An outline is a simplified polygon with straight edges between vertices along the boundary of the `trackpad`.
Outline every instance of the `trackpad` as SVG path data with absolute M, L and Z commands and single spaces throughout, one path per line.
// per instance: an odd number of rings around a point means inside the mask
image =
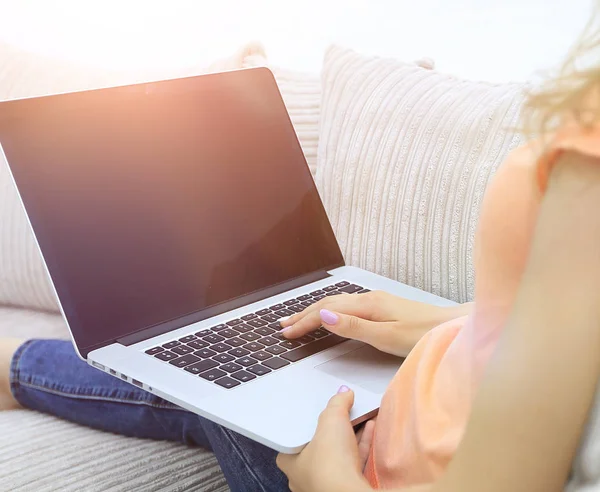
M 380 351 L 370 346 L 366 345 L 361 348 L 319 365 L 314 368 L 316 369 L 344 380 L 353 385 L 359 386 L 366 390 L 377 393 L 383 393 L 396 373 L 404 359 Z

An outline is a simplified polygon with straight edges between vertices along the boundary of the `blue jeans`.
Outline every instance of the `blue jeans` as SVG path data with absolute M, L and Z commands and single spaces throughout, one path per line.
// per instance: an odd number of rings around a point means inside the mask
M 214 452 L 232 491 L 288 491 L 288 480 L 275 464 L 276 452 L 264 446 L 194 414 L 151 394 L 91 367 L 77 357 L 70 342 L 53 340 L 32 340 L 24 343 L 17 351 L 12 360 L 10 377 L 12 393 L 18 402 L 24 407 L 48 413 L 73 422 L 97 429 L 133 437 L 175 441 L 192 446 L 198 446 Z

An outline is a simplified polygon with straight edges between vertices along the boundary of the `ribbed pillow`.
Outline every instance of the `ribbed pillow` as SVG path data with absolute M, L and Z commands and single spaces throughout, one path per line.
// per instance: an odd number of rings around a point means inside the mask
M 482 197 L 491 176 L 510 151 L 521 143 L 521 137 L 510 129 L 517 125 L 523 98 L 523 84 L 492 84 L 468 81 L 394 60 L 364 56 L 340 47 L 332 47 L 326 53 L 322 75 L 323 91 L 317 175 L 317 184 L 347 263 L 369 270 L 459 302 L 471 300 L 474 294 L 473 243 Z
M 192 66 L 178 68 L 129 71 L 102 70 L 48 58 L 21 51 L 9 45 L 0 45 L 0 94 L 0 100 L 88 89 L 185 76 L 244 67 L 246 58 L 265 59 L 264 47 L 257 43 L 250 43 L 232 56 L 216 62 L 208 67 Z M 34 240 L 10 177 L 5 159 L 0 154 L 0 305 L 19 306 L 54 312 L 58 312 L 58 306 Z

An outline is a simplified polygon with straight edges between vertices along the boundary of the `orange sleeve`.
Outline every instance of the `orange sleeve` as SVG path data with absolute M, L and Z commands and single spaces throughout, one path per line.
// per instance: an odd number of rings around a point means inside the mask
M 553 166 L 564 151 L 574 151 L 586 155 L 600 157 L 600 125 L 590 128 L 572 127 L 566 128 L 560 131 L 553 137 L 548 146 L 542 154 L 537 163 L 537 174 L 540 187 L 543 192 L 546 189 L 549 176 Z

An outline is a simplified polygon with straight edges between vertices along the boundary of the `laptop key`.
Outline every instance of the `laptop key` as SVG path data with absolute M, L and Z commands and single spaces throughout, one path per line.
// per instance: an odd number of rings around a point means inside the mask
M 304 301 L 300 303 L 300 304 L 306 308 L 311 306 L 317 301 Z
M 280 331 L 283 327 L 282 327 L 280 322 L 278 321 L 268 325 L 268 327 L 276 331 L 276 332 Z
M 348 284 L 350 285 L 340 288 L 341 291 L 346 293 L 350 293 L 350 294 L 358 292 L 358 291 L 363 289 L 359 286 L 354 284 Z
M 241 333 L 245 333 L 253 330 L 254 329 L 253 327 L 248 325 L 249 324 L 241 324 L 235 326 L 235 330 Z
M 297 299 L 289 299 L 291 300 L 284 301 L 284 303 L 283 304 L 289 307 L 290 306 L 298 303 L 300 301 Z
M 283 333 L 282 333 L 279 331 L 269 335 L 277 340 L 284 341 L 288 339 L 284 337 Z
M 162 345 L 165 349 L 170 349 L 176 346 L 181 345 L 181 342 L 177 341 L 171 341 L 173 342 L 169 342 Z
M 180 339 L 179 340 L 180 342 L 185 343 L 192 341 L 196 339 L 196 336 L 194 335 L 189 335 Z
M 168 351 L 164 351 L 153 355 L 157 358 L 164 361 L 169 361 L 175 359 L 179 357 L 178 355 L 172 352 Z
M 169 361 L 169 364 L 171 364 L 179 368 L 183 368 L 187 366 L 200 361 L 201 360 L 200 358 L 190 354 L 188 354 L 173 360 Z
M 283 304 L 277 304 L 270 307 L 271 311 L 277 311 L 285 308 L 285 305 Z
M 359 291 L 356 292 L 358 293 L 367 293 L 372 291 L 369 289 L 364 288 Z
M 235 362 L 245 367 L 247 367 L 256 364 L 256 360 L 248 356 L 247 356 L 239 358 Z
M 275 332 L 274 331 L 274 330 L 270 328 L 266 327 L 262 327 L 255 330 L 253 331 L 256 333 L 262 336 L 267 336 Z
M 238 371 L 238 372 L 231 374 L 231 377 L 237 379 L 242 382 L 247 382 L 251 380 L 256 378 L 256 375 L 255 375 L 243 370 Z
M 319 301 L 325 298 L 327 296 L 323 295 L 319 295 L 314 297 L 315 301 Z
M 221 353 L 213 357 L 213 360 L 220 363 L 224 364 L 230 362 L 234 360 L 234 357 L 226 353 Z
M 195 336 L 202 337 L 213 334 L 213 332 L 209 329 L 205 329 L 200 331 L 194 334 L 197 335 Z
M 226 372 L 216 368 L 202 373 L 199 376 L 209 381 L 214 381 L 222 377 L 227 375 L 227 373 Z
M 278 317 L 272 314 L 268 314 L 263 316 L 260 318 L 268 322 L 269 323 L 273 323 L 278 321 L 279 319 Z
M 235 357 L 242 357 L 248 355 L 250 352 L 247 350 L 238 347 L 233 349 L 228 352 L 229 354 L 234 356 Z
M 262 364 L 271 369 L 276 370 L 283 367 L 290 364 L 289 363 L 289 362 L 285 360 L 278 357 L 275 357 L 263 362 Z
M 247 324 L 253 326 L 251 327 L 258 328 L 264 326 L 265 326 L 269 323 L 268 322 L 259 318 L 258 319 L 254 319 L 247 322 Z
M 309 343 L 315 340 L 316 339 L 309 335 L 304 335 L 304 336 L 294 339 L 294 341 L 296 341 L 304 345 L 305 344 Z
M 145 353 L 149 355 L 154 355 L 165 350 L 164 348 L 159 346 L 160 347 L 156 347 L 146 350 Z
M 241 319 L 235 319 L 226 323 L 227 325 L 232 326 L 232 327 L 237 325 L 243 323 Z
M 194 349 L 186 345 L 181 345 L 179 346 L 173 347 L 171 350 L 175 353 L 179 355 L 184 355 L 192 353 Z
M 254 352 L 259 351 L 265 348 L 262 344 L 256 342 L 252 342 L 243 346 L 243 348 L 250 351 L 250 352 Z
M 221 336 L 227 338 L 231 338 L 236 336 L 240 333 L 235 330 L 230 328 L 227 328 L 219 332 L 219 336 Z
M 348 283 L 350 282 L 344 281 L 340 282 L 335 284 L 336 287 L 344 287 L 350 284 Z
M 222 343 L 216 343 L 218 344 L 211 345 L 210 348 L 211 349 L 219 353 L 225 352 L 229 350 L 230 350 L 231 347 L 229 345 Z
M 285 348 L 289 349 L 293 349 L 301 346 L 301 343 L 294 340 L 288 340 L 281 342 L 279 345 Z
M 288 309 L 297 313 L 304 311 L 304 306 L 300 305 L 302 304 L 297 304 L 292 306 L 291 307 L 290 305 Z
M 270 353 L 275 355 L 279 355 L 286 352 L 286 349 L 278 345 L 274 345 L 272 346 L 265 349 L 265 350 Z
M 324 295 L 324 291 L 322 290 L 317 290 L 309 293 L 314 297 Z
M 218 354 L 214 351 L 207 348 L 205 348 L 198 351 L 194 352 L 194 355 L 203 358 L 208 358 Z
M 341 295 L 342 293 L 343 292 L 335 291 L 329 291 L 331 292 L 327 292 L 326 296 L 330 296 Z
M 233 347 L 239 347 L 247 343 L 246 341 L 236 337 L 237 338 L 232 338 L 224 341 L 226 342 L 223 342 Z
M 264 308 L 266 309 L 259 310 L 256 314 L 260 316 L 270 315 L 268 314 L 272 311 L 268 308 Z
M 301 347 L 282 354 L 281 357 L 292 362 L 296 362 L 302 359 L 315 354 L 339 344 L 345 341 L 347 339 L 332 334 L 332 335 Z
M 325 331 L 321 328 L 310 333 L 311 336 L 317 339 L 323 338 L 329 335 L 329 334 L 330 333 Z
M 223 377 L 215 381 L 215 384 L 217 384 L 223 387 L 223 388 L 230 389 L 241 384 L 240 382 L 236 380 L 229 377 Z
M 300 296 L 297 298 L 301 301 L 306 301 L 311 299 L 311 298 L 310 294 L 307 294 Z
M 188 346 L 195 350 L 199 350 L 208 347 L 208 343 L 198 339 L 195 340 L 187 343 Z
M 240 370 L 244 367 L 240 365 L 233 362 L 229 362 L 231 363 L 224 364 L 220 366 L 220 369 L 225 371 L 229 373 L 235 372 Z
M 252 320 L 258 318 L 258 315 L 253 313 L 246 315 L 241 317 L 241 318 L 243 321 L 247 321 Z
M 291 316 L 295 314 L 294 312 L 288 309 L 284 309 L 277 311 L 275 314 L 281 318 L 284 317 Z
M 273 355 L 264 351 L 260 350 L 262 351 L 258 351 L 251 354 L 251 357 L 256 359 L 259 361 L 264 361 L 273 357 Z
M 271 371 L 270 369 L 260 364 L 255 365 L 247 368 L 246 370 L 255 374 L 258 376 L 261 376 L 270 373 Z
M 225 338 L 221 336 L 214 334 L 210 334 L 212 335 L 205 336 L 204 335 L 203 340 L 211 344 L 220 342 L 224 340 L 225 340 Z
M 196 363 L 192 365 L 185 367 L 184 370 L 192 374 L 197 375 L 201 373 L 216 367 L 220 364 L 212 360 L 208 359 Z
M 255 341 L 259 339 L 260 337 L 261 336 L 257 334 L 252 332 L 248 332 L 248 333 L 241 334 L 239 338 L 240 338 L 249 342 Z
M 216 332 L 220 332 L 220 331 L 228 328 L 228 325 L 224 324 L 220 324 L 211 328 L 212 331 Z
M 266 336 L 258 340 L 258 343 L 260 343 L 266 346 L 270 346 L 274 345 L 278 343 L 278 340 L 270 336 Z
M 337 290 L 337 287 L 334 285 L 329 285 L 331 286 L 327 286 L 322 289 L 323 291 L 328 292 L 332 291 Z

